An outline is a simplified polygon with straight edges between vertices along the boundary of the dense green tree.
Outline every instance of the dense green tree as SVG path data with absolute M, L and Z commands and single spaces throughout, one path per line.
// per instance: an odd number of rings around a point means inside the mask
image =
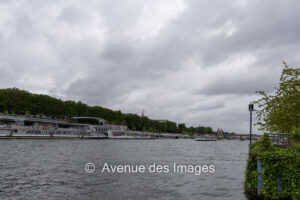
M 182 123 L 178 125 L 179 132 L 182 133 L 186 131 L 186 127 L 184 123 Z
M 300 68 L 289 68 L 284 62 L 284 68 L 281 75 L 279 85 L 274 94 L 267 95 L 264 91 L 258 91 L 257 93 L 263 96 L 258 100 L 254 102 L 258 105 L 259 111 L 258 109 L 257 114 L 259 121 L 257 124 L 260 126 L 260 130 L 268 131 L 273 132 L 280 132 L 291 133 L 295 129 L 300 128 Z

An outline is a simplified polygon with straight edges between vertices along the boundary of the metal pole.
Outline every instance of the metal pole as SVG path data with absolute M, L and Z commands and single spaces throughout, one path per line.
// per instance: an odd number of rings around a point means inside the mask
M 252 144 L 252 110 L 250 110 L 250 154 L 251 152 L 252 146 L 251 148 Z

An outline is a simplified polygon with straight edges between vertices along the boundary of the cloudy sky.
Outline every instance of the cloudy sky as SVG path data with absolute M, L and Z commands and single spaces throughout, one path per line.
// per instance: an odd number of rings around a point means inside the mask
M 202 125 L 248 134 L 249 115 L 247 108 L 249 102 L 258 98 L 254 92 L 261 89 L 271 93 L 278 82 L 282 67 L 282 61 L 286 61 L 290 67 L 297 67 L 300 63 L 300 2 L 288 0 L 248 0 L 114 0 L 51 0 L 0 0 L 0 88 L 16 87 L 36 93 L 48 94 L 63 99 L 79 100 L 90 105 L 98 105 L 121 111 L 139 114 L 145 109 L 145 114 L 154 119 L 167 119 L 178 122 L 183 122 L 190 126 Z

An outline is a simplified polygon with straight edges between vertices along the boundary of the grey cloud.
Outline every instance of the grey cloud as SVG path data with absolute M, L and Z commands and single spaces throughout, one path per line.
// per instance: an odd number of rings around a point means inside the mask
M 64 7 L 61 13 L 57 19 L 58 20 L 60 21 L 61 20 L 73 25 L 81 25 L 90 22 L 88 21 L 92 19 L 88 16 L 88 10 L 83 10 L 81 6 L 81 8 L 74 6 L 66 6 L 68 7 Z
M 189 111 L 198 111 L 196 112 L 203 111 L 210 111 L 218 109 L 223 108 L 225 107 L 225 103 L 224 101 L 216 100 L 218 101 L 213 100 L 215 101 L 210 101 L 198 103 L 195 104 L 189 108 Z
M 253 68 L 246 71 L 241 71 L 240 74 L 224 74 L 220 73 L 211 81 L 207 81 L 208 83 L 203 85 L 205 86 L 196 92 L 197 94 L 210 95 L 216 95 L 231 94 L 248 95 L 255 94 L 256 91 L 260 91 L 262 90 L 268 93 L 273 91 L 275 86 L 277 85 L 278 79 L 268 77 L 275 77 L 274 72 L 263 70 Z M 275 69 L 276 74 L 280 73 Z

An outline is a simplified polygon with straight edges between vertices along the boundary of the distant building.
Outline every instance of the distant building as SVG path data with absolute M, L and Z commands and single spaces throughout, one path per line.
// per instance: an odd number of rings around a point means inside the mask
M 74 117 L 70 119 L 71 122 L 78 123 L 87 124 L 102 125 L 106 125 L 107 123 L 107 121 L 105 119 L 92 117 Z
M 110 130 L 116 130 L 127 131 L 128 129 L 129 128 L 125 125 L 118 125 L 110 124 L 109 127 L 110 125 Z
M 224 132 L 222 128 L 218 128 L 217 133 L 218 134 L 224 134 Z

